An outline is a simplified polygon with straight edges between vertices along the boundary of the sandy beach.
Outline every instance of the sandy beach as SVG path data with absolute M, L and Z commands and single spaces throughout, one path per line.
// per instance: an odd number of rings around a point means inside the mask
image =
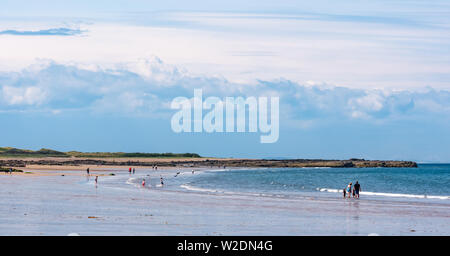
M 352 200 L 344 200 L 339 196 L 328 198 L 309 196 L 290 198 L 278 198 L 240 194 L 219 194 L 180 190 L 171 186 L 173 177 L 177 172 L 190 173 L 192 169 L 168 168 L 160 168 L 156 171 L 150 168 L 136 168 L 135 176 L 128 174 L 128 168 L 98 167 L 90 167 L 92 177 L 86 177 L 85 166 L 64 166 L 64 168 L 51 166 L 27 166 L 22 174 L 0 174 L 0 192 L 2 196 L 0 203 L 0 235 L 66 235 L 72 233 L 83 235 L 363 235 L 450 235 L 450 205 L 446 203 L 432 202 L 413 202 L 390 200 L 381 201 L 368 199 Z M 157 184 L 160 176 L 167 177 L 164 187 L 143 188 L 126 182 L 132 178 L 140 179 L 145 178 Z M 93 176 L 99 176 L 98 184 L 94 183 Z

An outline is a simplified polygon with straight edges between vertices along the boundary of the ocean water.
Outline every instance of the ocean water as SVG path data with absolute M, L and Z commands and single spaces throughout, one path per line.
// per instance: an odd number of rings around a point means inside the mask
M 376 199 L 382 199 L 387 198 L 391 199 L 430 200 L 445 201 L 450 203 L 450 164 L 420 164 L 418 168 L 278 168 L 256 169 L 216 170 L 197 172 L 193 175 L 189 172 L 183 172 L 175 177 L 168 177 L 168 184 L 173 188 L 206 193 L 249 194 L 264 196 L 288 197 L 307 196 L 342 197 L 342 191 L 349 182 L 359 181 L 362 190 L 361 197 Z

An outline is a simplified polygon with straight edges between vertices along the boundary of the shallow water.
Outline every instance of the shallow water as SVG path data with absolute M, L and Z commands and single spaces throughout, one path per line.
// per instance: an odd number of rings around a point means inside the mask
M 310 196 L 339 197 L 348 183 L 359 181 L 362 191 L 361 195 L 373 199 L 397 199 L 402 200 L 406 199 L 433 200 L 449 202 L 450 196 L 450 164 L 422 164 L 417 168 L 279 168 L 257 169 L 217 170 L 206 171 L 193 175 L 189 172 L 181 172 L 176 178 L 172 177 L 171 183 L 187 190 L 208 193 L 245 193 L 255 195 L 260 195 L 280 197 Z M 141 181 L 134 178 L 131 183 Z

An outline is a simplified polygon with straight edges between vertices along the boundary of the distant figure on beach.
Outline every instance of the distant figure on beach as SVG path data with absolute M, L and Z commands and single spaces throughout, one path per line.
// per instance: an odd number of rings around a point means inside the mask
M 160 180 L 161 186 L 163 186 L 164 185 L 163 178 L 161 175 Z
M 192 169 L 192 174 L 194 174 L 194 169 Z
M 158 166 L 156 164 L 155 166 L 155 170 L 157 170 Z
M 11 176 L 12 172 L 12 168 L 9 169 L 9 173 Z
M 143 179 L 142 184 L 143 187 L 145 187 L 145 179 Z
M 353 188 L 354 193 L 354 197 L 358 198 L 359 200 L 359 192 L 361 191 L 361 187 L 358 181 L 357 180 Z
M 346 193 L 348 194 L 348 198 L 350 198 L 352 191 L 352 183 L 350 182 L 346 189 Z
M 345 200 L 346 196 L 346 189 L 348 188 L 344 188 L 343 191 L 343 197 Z
M 132 172 L 133 172 L 134 175 L 135 173 L 135 169 L 134 167 Z
M 98 182 L 98 176 L 96 176 L 95 179 L 95 184 L 99 183 Z
M 132 170 L 131 166 L 129 169 L 129 174 L 131 174 Z

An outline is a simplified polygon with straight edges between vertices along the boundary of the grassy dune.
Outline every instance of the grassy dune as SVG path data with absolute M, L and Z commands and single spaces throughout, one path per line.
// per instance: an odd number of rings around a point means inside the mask
M 76 151 L 62 152 L 50 149 L 43 148 L 39 150 L 35 151 L 31 150 L 14 148 L 10 147 L 0 147 L 0 157 L 63 157 L 102 158 L 167 158 L 200 158 L 201 156 L 197 154 L 193 153 L 141 153 L 137 152 L 135 153 L 113 152 L 80 152 Z

